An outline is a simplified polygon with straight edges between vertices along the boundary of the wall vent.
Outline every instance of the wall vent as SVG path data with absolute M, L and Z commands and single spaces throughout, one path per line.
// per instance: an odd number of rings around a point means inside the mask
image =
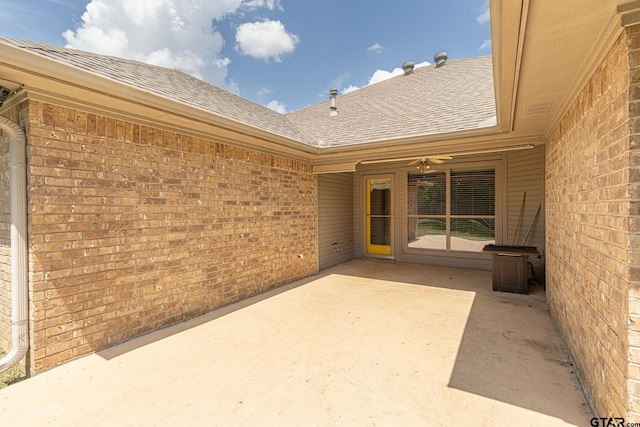
M 550 112 L 553 102 L 546 102 L 548 103 L 531 104 L 527 105 L 525 114 L 528 115 L 532 115 L 545 114 Z

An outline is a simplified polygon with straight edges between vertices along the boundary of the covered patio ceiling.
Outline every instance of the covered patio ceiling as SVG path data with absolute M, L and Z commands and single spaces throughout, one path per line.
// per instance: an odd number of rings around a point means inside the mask
M 549 135 L 558 122 L 622 31 L 623 16 L 640 11 L 640 1 L 618 0 L 542 0 L 530 1 L 491 0 L 492 46 L 498 105 L 498 121 L 503 132 L 510 132 L 518 136 Z

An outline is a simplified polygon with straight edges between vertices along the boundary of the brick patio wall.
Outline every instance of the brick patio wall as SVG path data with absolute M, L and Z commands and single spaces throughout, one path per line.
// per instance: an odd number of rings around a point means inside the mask
M 121 341 L 189 318 L 317 272 L 317 181 L 309 164 L 258 152 L 62 107 L 28 101 L 29 230 L 31 305 L 31 370 L 32 374 Z
M 599 416 L 628 417 L 630 408 L 628 386 L 629 367 L 628 363 L 629 343 L 628 328 L 630 265 L 630 227 L 635 227 L 637 212 L 630 211 L 630 203 L 637 198 L 637 191 L 630 191 L 630 164 L 635 158 L 629 138 L 629 50 L 627 34 L 622 34 L 553 132 L 546 145 L 546 261 L 548 302 L 574 360 L 589 397 Z
M 629 246 L 629 317 L 627 324 L 629 329 L 629 350 L 628 354 L 629 362 L 629 382 L 628 386 L 629 400 L 629 420 L 640 423 L 640 24 L 627 29 L 629 56 L 630 79 L 629 98 L 629 128 L 630 133 L 629 146 L 630 150 L 629 161 L 629 214 L 628 225 L 630 233 Z

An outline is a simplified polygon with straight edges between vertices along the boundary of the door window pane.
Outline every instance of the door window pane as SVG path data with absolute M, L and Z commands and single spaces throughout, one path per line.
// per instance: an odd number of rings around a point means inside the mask
M 391 193 L 390 180 L 371 180 L 370 185 L 370 215 L 391 215 Z
M 391 245 L 391 217 L 370 217 L 370 244 L 375 245 Z
M 382 255 L 392 255 L 392 235 L 393 213 L 392 182 L 392 178 L 376 178 L 374 179 L 367 179 L 367 212 L 366 251 L 369 254 Z

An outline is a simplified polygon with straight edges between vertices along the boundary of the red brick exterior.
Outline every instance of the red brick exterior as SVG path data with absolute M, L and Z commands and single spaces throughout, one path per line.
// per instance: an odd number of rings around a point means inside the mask
M 27 117 L 31 327 L 30 370 L 35 373 L 125 339 L 189 318 L 317 272 L 317 182 L 309 164 L 250 150 L 63 107 L 28 100 L 21 105 Z

